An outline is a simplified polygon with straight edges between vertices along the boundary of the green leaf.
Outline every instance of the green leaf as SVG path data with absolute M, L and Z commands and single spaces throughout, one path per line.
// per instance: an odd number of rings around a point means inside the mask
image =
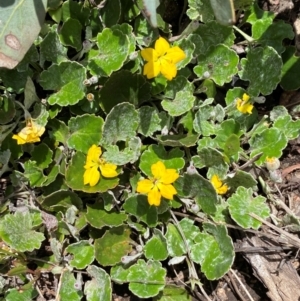
M 70 18 L 76 19 L 79 20 L 83 27 L 84 26 L 85 26 L 88 20 L 90 11 L 88 7 L 85 7 L 85 5 L 83 2 L 79 2 L 72 0 L 68 0 L 63 3 L 62 8 L 62 21 L 66 21 Z
M 215 149 L 210 147 L 202 147 L 198 152 L 199 156 L 197 157 L 192 157 L 196 159 L 195 161 L 193 158 L 194 166 L 200 169 L 204 167 L 222 166 L 226 167 L 227 165 L 224 160 L 224 157 L 222 153 Z
M 26 53 L 32 45 L 39 33 L 43 24 L 46 12 L 47 0 L 43 0 L 36 3 L 25 1 L 10 1 L 3 3 L 3 9 L 0 10 L 1 29 L 0 42 L 1 52 L 0 63 L 0 67 L 12 69 L 21 61 Z
M 67 252 L 73 254 L 73 256 L 70 262 L 71 266 L 77 269 L 84 269 L 90 264 L 94 261 L 94 246 L 89 243 L 89 241 L 83 240 L 80 241 L 69 245 L 66 249 Z
M 200 46 L 201 47 L 196 50 L 198 54 L 202 53 L 206 53 L 211 46 L 215 46 L 219 44 L 223 44 L 229 47 L 231 47 L 234 43 L 235 36 L 232 27 L 222 25 L 215 21 L 211 21 L 205 24 L 201 24 L 193 34 L 197 34 L 201 39 L 202 42 Z
M 76 62 L 62 62 L 59 64 L 54 64 L 48 69 L 42 72 L 40 78 L 40 83 L 42 87 L 46 90 L 54 90 L 58 92 L 52 94 L 48 99 L 48 103 L 51 105 L 57 104 L 61 106 L 66 106 L 75 104 L 85 96 L 85 87 L 83 83 L 86 78 L 85 69 L 82 65 Z
M 280 158 L 282 154 L 283 149 L 285 149 L 287 145 L 287 139 L 285 135 L 282 131 L 277 128 L 268 128 L 260 133 L 255 135 L 250 138 L 249 142 L 251 149 L 251 153 L 250 157 L 252 158 L 257 154 L 263 152 L 262 156 L 256 161 L 255 160 L 256 164 L 260 165 L 264 163 L 267 157 L 271 158 L 272 157 Z
M 215 190 L 210 182 L 198 174 L 192 174 L 184 173 L 184 175 L 179 178 L 174 184 L 174 186 L 176 189 L 179 197 L 189 198 L 194 199 L 204 212 L 208 214 L 213 214 L 216 210 L 217 199 L 217 195 Z
M 230 25 L 234 24 L 236 20 L 235 15 L 234 4 L 233 0 L 210 0 L 212 9 L 213 9 L 215 16 L 219 23 L 226 25 Z
M 45 182 L 47 178 L 44 174 L 42 169 L 37 166 L 35 161 L 28 160 L 28 161 L 24 163 L 24 176 L 30 181 L 30 185 L 33 187 L 42 187 Z
M 185 243 L 179 231 L 176 226 L 171 223 L 170 222 L 167 226 L 167 232 L 165 236 L 166 237 L 167 245 L 168 252 L 171 257 L 181 256 L 187 252 Z
M 16 112 L 15 108 L 15 104 L 12 98 L 4 95 L 0 97 L 0 124 L 6 124 L 10 122 L 14 117 Z
M 263 47 L 251 48 L 247 54 L 247 57 L 241 60 L 241 65 L 242 69 L 239 73 L 241 79 L 249 81 L 248 94 L 252 96 L 258 96 L 260 93 L 264 95 L 268 95 L 272 93 L 272 92 L 280 81 L 281 75 L 282 62 L 281 58 L 278 54 L 274 48 L 267 46 Z
M 118 23 L 119 20 L 121 15 L 121 4 L 120 0 L 111 0 L 105 4 L 105 9 L 100 10 L 100 14 L 104 23 L 105 27 L 110 27 Z
M 60 143 L 66 144 L 66 142 L 68 138 L 69 132 L 68 128 L 64 122 L 56 119 L 52 119 L 51 121 L 50 119 L 47 125 L 49 127 L 53 130 L 49 133 L 50 138 L 52 138 L 54 137 L 57 142 L 62 142 Z
M 63 24 L 60 30 L 59 36 L 60 38 L 61 43 L 65 46 L 70 46 L 74 48 L 78 51 L 82 48 L 82 43 L 81 38 L 82 26 L 80 22 L 76 19 L 68 18 Z
M 151 239 L 147 241 L 147 242 L 144 248 L 145 255 L 147 259 L 150 259 L 162 261 L 168 258 L 168 253 L 166 239 L 160 230 L 156 229 L 153 230 L 154 233 Z
M 92 187 L 88 185 L 84 185 L 83 175 L 85 171 L 84 167 L 86 160 L 86 155 L 78 151 L 72 158 L 66 170 L 66 183 L 71 189 L 84 191 L 89 193 L 104 192 L 117 186 L 119 179 L 118 177 L 112 178 L 105 178 L 101 176 L 99 181 L 96 185 Z
M 115 282 L 119 284 L 123 284 L 124 282 L 128 282 L 127 277 L 128 277 L 129 269 L 129 265 L 119 264 L 112 267 L 110 273 L 111 279 Z
M 126 141 L 131 138 L 136 136 L 136 131 L 138 127 L 139 123 L 139 116 L 133 105 L 125 102 L 117 105 L 113 108 L 107 116 L 104 125 L 103 130 L 102 145 L 108 145 L 115 144 L 119 141 Z
M 86 282 L 84 289 L 84 292 L 88 301 L 111 301 L 112 299 L 112 288 L 110 278 L 108 274 L 102 269 L 94 265 L 92 265 L 87 268 L 87 272 L 92 278 L 92 280 Z
M 281 80 L 280 84 L 283 88 L 285 90 L 297 90 L 300 86 L 300 78 L 298 75 L 299 70 L 300 66 L 300 58 L 297 56 L 295 56 L 296 48 L 293 46 L 288 46 L 287 48 L 286 46 L 286 51 L 282 54 L 283 66 L 281 72 Z
M 185 163 L 183 158 L 182 158 L 184 153 L 178 148 L 174 148 L 169 152 L 165 151 L 164 147 L 161 145 L 150 145 L 146 151 L 144 151 L 142 155 L 141 155 L 139 167 L 142 171 L 145 174 L 150 177 L 152 177 L 151 166 L 159 161 L 162 161 L 168 169 L 175 169 L 177 170 L 182 169 Z
M 161 121 L 158 114 L 157 110 L 155 108 L 147 106 L 142 106 L 138 111 L 140 119 L 140 121 L 138 131 L 141 134 L 147 137 L 153 135 L 154 132 L 157 131 L 161 130 L 160 121 Z
M 31 159 L 36 162 L 36 166 L 42 169 L 43 169 L 47 168 L 52 161 L 53 151 L 44 143 L 42 143 L 34 147 L 34 149 L 32 153 L 32 157 Z
M 135 195 L 130 197 L 124 202 L 123 209 L 130 214 L 134 216 L 140 221 L 144 222 L 147 226 L 152 227 L 156 227 L 158 218 L 157 213 L 157 208 L 154 206 L 150 206 L 148 202 L 147 197 L 144 195 Z
M 231 134 L 226 141 L 224 147 L 224 154 L 228 157 L 230 157 L 237 154 L 240 149 L 240 140 L 238 136 L 234 134 Z
M 67 48 L 64 47 L 60 42 L 59 37 L 57 31 L 50 31 L 46 36 L 40 44 L 40 63 L 42 67 L 46 61 L 52 62 L 58 64 L 63 61 L 67 61 Z
M 117 105 L 124 102 L 128 102 L 136 106 L 138 106 L 144 101 L 148 100 L 150 97 L 150 85 L 142 75 L 138 74 L 133 74 L 129 71 L 125 70 L 122 70 L 111 75 L 104 85 L 100 91 L 99 95 L 100 103 L 101 108 L 107 113 L 113 108 Z
M 68 147 L 75 149 L 82 152 L 87 153 L 90 147 L 94 144 L 98 145 L 100 141 L 102 134 L 102 129 L 104 121 L 101 117 L 85 114 L 86 115 L 77 116 L 70 119 L 68 124 L 70 135 L 67 141 Z
M 61 211 L 62 212 L 66 212 L 66 210 L 72 206 L 74 206 L 80 210 L 83 208 L 82 200 L 81 200 L 77 194 L 71 191 L 61 189 L 58 191 L 56 191 L 44 198 L 42 202 L 43 207 L 49 208 L 49 210 L 57 212 Z
M 191 252 L 191 256 L 193 260 L 197 263 L 201 264 L 201 270 L 209 280 L 213 280 L 218 279 L 225 275 L 229 270 L 234 260 L 234 250 L 233 243 L 230 237 L 227 232 L 227 228 L 222 225 L 216 225 L 209 223 L 203 223 L 203 229 L 209 233 L 202 233 L 198 234 L 195 238 L 195 243 L 192 247 Z
M 97 35 L 97 45 L 99 50 L 90 49 L 89 55 L 89 59 L 88 68 L 91 74 L 101 76 L 111 76 L 112 72 L 120 69 L 124 63 L 129 53 L 129 38 L 125 35 L 119 30 L 112 30 L 106 27 L 102 32 Z
M 148 298 L 156 296 L 165 286 L 165 282 L 166 270 L 162 267 L 160 262 L 149 260 L 147 263 L 143 260 L 138 260 L 138 262 L 130 267 L 128 276 L 129 286 L 129 290 L 134 294 L 140 298 Z
M 233 177 L 228 177 L 226 180 L 226 184 L 228 184 L 232 192 L 233 191 L 234 191 L 240 186 L 247 188 L 254 188 L 257 184 L 257 182 L 250 173 L 240 170 L 239 170 L 234 173 Z
M 163 109 L 167 111 L 171 116 L 179 116 L 189 111 L 193 106 L 195 99 L 194 94 L 193 96 L 194 89 L 193 85 L 183 76 L 178 76 L 168 84 L 166 90 L 164 99 L 161 103 Z
M 167 285 L 161 293 L 161 294 L 153 299 L 155 301 L 190 301 L 193 299 L 192 298 L 184 288 L 179 287 L 175 285 Z
M 168 146 L 177 147 L 183 146 L 188 147 L 194 146 L 197 142 L 199 138 L 199 135 L 197 134 L 180 134 L 176 135 L 157 135 L 156 138 L 160 143 L 160 144 Z
M 104 227 L 114 227 L 121 226 L 127 219 L 127 215 L 114 210 L 112 210 L 108 212 L 104 209 L 104 204 L 102 203 L 96 203 L 92 205 L 87 205 L 87 208 L 86 219 L 89 224 L 95 228 L 100 229 Z
M 8 244 L 11 248 L 21 252 L 29 251 L 33 251 L 35 249 L 40 249 L 41 243 L 45 238 L 43 234 L 32 230 L 33 224 L 32 215 L 28 212 L 22 213 L 17 211 L 14 215 L 8 214 L 0 221 L 0 236 L 3 241 Z
M 71 301 L 69 300 L 76 301 L 80 301 L 83 295 L 82 291 L 77 289 L 76 288 L 76 280 L 73 273 L 67 270 L 64 270 L 61 276 L 60 282 L 61 284 L 58 296 L 60 301 Z
M 16 69 L 11 70 L 3 68 L 1 68 L 0 71 L 0 78 L 8 92 L 13 92 L 20 93 L 23 91 L 27 81 L 28 76 L 31 76 L 31 71 L 29 68 L 27 71 L 21 72 Z M 1 58 L 0 60 L 0 66 L 1 64 Z
M 282 44 L 283 39 L 288 39 L 292 40 L 294 38 L 294 34 L 293 29 L 291 25 L 286 23 L 282 20 L 275 22 L 270 18 L 266 19 L 262 19 L 255 22 L 252 27 L 252 37 L 259 42 L 260 45 L 273 47 L 280 55 L 283 51 L 284 53 L 285 48 Z
M 196 75 L 200 78 L 209 78 L 213 80 L 216 84 L 222 86 L 226 83 L 230 82 L 238 70 L 237 65 L 238 67 L 239 58 L 237 54 L 226 45 L 220 44 L 221 45 L 211 46 L 205 54 L 200 54 L 198 57 L 198 65 L 193 69 Z
M 103 155 L 103 158 L 108 162 L 112 163 L 116 165 L 124 165 L 130 162 L 130 163 L 134 163 L 135 162 L 139 159 L 141 151 L 142 145 L 141 141 L 139 137 L 134 137 L 130 139 L 128 143 L 128 147 L 126 147 L 120 151 L 118 146 L 116 145 L 109 145 L 106 147 L 106 151 Z
M 290 115 L 285 115 L 287 116 L 282 116 L 276 119 L 273 125 L 275 129 L 276 128 L 277 128 L 283 132 L 285 132 L 284 133 L 288 140 L 290 140 L 294 139 L 298 137 L 300 133 L 300 120 L 296 120 L 294 121 Z
M 131 234 L 130 229 L 122 226 L 121 227 L 113 228 L 106 231 L 102 237 L 95 240 L 95 255 L 96 259 L 101 265 L 106 266 L 112 266 L 117 264 L 121 262 L 121 258 L 126 255 L 130 252 L 132 248 L 130 242 L 131 242 L 130 235 Z
M 214 19 L 214 14 L 211 5 L 210 0 L 189 0 L 188 3 L 189 3 L 189 7 L 186 12 L 188 16 L 191 20 L 198 20 L 204 23 L 206 23 Z
M 8 301 L 31 301 L 35 299 L 38 295 L 38 293 L 32 285 L 27 289 L 25 290 L 19 290 L 15 288 L 9 290 L 5 296 L 5 300 Z
M 251 188 L 247 189 L 243 187 L 239 187 L 235 193 L 228 199 L 229 209 L 230 214 L 233 220 L 239 225 L 244 228 L 250 228 L 257 229 L 261 226 L 261 222 L 250 216 L 249 214 L 253 213 L 264 219 L 268 217 L 270 213 L 269 208 L 265 202 L 266 199 L 264 197 L 260 196 L 253 198 L 253 192 Z

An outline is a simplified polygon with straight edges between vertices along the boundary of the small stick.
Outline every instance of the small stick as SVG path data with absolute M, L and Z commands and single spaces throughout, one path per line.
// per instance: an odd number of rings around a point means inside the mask
M 235 277 L 239 283 L 240 285 L 243 289 L 251 301 L 254 301 L 250 294 L 242 282 L 237 275 L 233 269 L 230 269 L 230 271 Z
M 236 284 L 236 283 L 233 278 L 232 275 L 233 275 L 232 273 L 228 273 L 228 275 L 233 286 L 235 291 L 238 295 L 242 301 L 246 301 L 243 296 L 239 290 L 239 289 Z

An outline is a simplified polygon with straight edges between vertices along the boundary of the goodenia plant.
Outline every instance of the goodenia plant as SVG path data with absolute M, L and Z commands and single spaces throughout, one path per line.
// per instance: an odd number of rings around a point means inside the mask
M 300 88 L 300 78 L 292 67 L 299 64 L 293 47 L 283 42 L 294 38 L 292 26 L 276 19 L 273 13 L 264 13 L 255 1 L 244 1 L 234 8 L 241 18 L 236 25 L 222 25 L 216 20 L 209 0 L 188 0 L 186 13 L 191 23 L 178 35 L 163 18 L 166 7 L 162 4 L 143 7 L 142 1 L 120 0 L 103 2 L 66 0 L 49 1 L 44 26 L 24 57 L 15 67 L 0 69 L 1 88 L 0 109 L 0 174 L 6 183 L 0 221 L 0 258 L 2 275 L 20 275 L 26 289 L 23 293 L 15 288 L 0 286 L 6 300 L 27 300 L 37 295 L 34 282 L 24 277 L 29 261 L 35 262 L 37 273 L 52 273 L 60 276 L 56 298 L 64 300 L 111 300 L 113 283 L 127 284 L 130 291 L 140 298 L 192 300 L 187 290 L 167 284 L 171 264 L 176 272 L 185 264 L 188 268 L 187 287 L 201 286 L 203 275 L 210 280 L 220 279 L 230 270 L 235 258 L 233 240 L 228 233 L 227 224 L 234 224 L 246 229 L 259 229 L 261 222 L 249 215 L 254 213 L 264 220 L 270 215 L 265 196 L 258 195 L 259 185 L 250 167 L 264 168 L 265 163 L 278 162 L 289 140 L 299 137 L 300 125 L 283 106 L 275 106 L 263 116 L 259 112 L 261 105 L 278 86 L 287 91 Z M 25 15 L 25 2 L 32 16 L 37 13 L 32 4 L 19 0 L 8 4 L 9 9 L 0 8 L 0 16 L 12 35 L 22 43 L 19 21 L 31 21 L 32 32 L 43 23 Z M 1 49 L 6 40 L 4 30 L 0 36 Z M 244 45 L 242 52 L 236 52 L 236 44 Z M 16 59 L 6 52 L 7 60 Z M 157 15 L 149 15 L 157 6 Z

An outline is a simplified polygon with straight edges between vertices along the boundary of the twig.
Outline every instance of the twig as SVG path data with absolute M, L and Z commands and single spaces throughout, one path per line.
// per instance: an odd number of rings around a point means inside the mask
M 30 280 L 34 282 L 35 288 L 37 291 L 39 295 L 42 299 L 42 300 L 46 300 L 43 295 L 39 287 L 38 286 L 37 281 L 35 281 L 33 276 L 30 274 L 27 275 Z
M 230 279 L 231 284 L 232 284 L 235 291 L 242 301 L 246 301 L 240 291 L 239 288 L 238 288 L 236 283 L 231 274 L 232 273 L 228 273 L 228 275 Z
M 230 271 L 235 277 L 239 283 L 242 288 L 245 292 L 251 301 L 254 301 L 250 294 L 246 288 L 237 275 L 233 269 L 230 269 Z
M 296 237 L 293 235 L 292 235 L 286 231 L 283 230 L 264 220 L 259 216 L 254 213 L 249 213 L 250 216 L 256 219 L 262 223 L 266 225 L 277 232 L 285 236 L 289 242 L 289 243 L 298 248 L 300 248 L 300 240 Z

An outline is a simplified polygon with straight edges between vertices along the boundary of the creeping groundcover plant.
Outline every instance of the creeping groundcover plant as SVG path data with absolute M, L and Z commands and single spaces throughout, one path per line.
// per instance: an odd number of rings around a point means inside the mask
M 169 1 L 160 1 L 158 8 L 150 1 L 117 0 L 113 1 L 19 1 L 0 6 L 0 18 L 3 29 L 1 35 L 0 77 L 1 83 L 0 112 L 0 171 L 2 187 L 0 193 L 0 300 L 67 300 L 110 301 L 117 285 L 139 298 L 153 298 L 157 300 L 190 300 L 197 293 L 208 297 L 211 288 L 202 286 L 208 280 L 218 280 L 231 271 L 235 261 L 234 237 L 229 236 L 228 227 L 257 231 L 270 215 L 267 187 L 261 190 L 261 182 L 279 182 L 278 171 L 280 159 L 289 141 L 300 136 L 300 123 L 284 106 L 275 104 L 273 94 L 277 88 L 289 92 L 300 88 L 300 76 L 295 74 L 291 64 L 299 64 L 293 44 L 294 35 L 292 26 L 261 10 L 255 0 L 235 2 L 234 11 L 240 19 L 233 25 L 215 13 L 209 0 L 186 0 L 180 16 L 167 17 Z M 184 270 L 181 287 L 174 285 L 173 276 Z M 229 13 L 225 5 L 219 9 Z

